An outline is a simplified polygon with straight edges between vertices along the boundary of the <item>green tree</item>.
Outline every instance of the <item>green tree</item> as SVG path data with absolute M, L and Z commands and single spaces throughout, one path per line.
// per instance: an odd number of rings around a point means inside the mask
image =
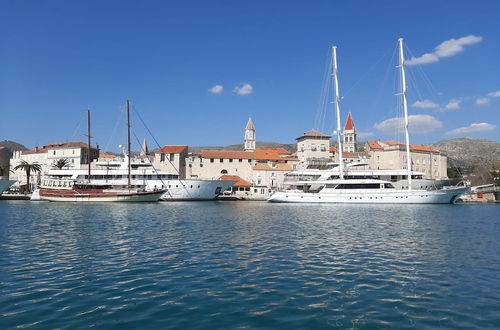
M 54 162 L 53 166 L 59 169 L 61 169 L 70 165 L 71 164 L 70 160 L 65 158 L 61 158 Z
M 0 176 L 7 176 L 11 173 L 13 173 L 13 171 L 11 170 L 9 165 L 0 165 Z
M 42 168 L 40 164 L 36 162 L 32 163 L 31 164 L 24 160 L 21 160 L 20 164 L 14 167 L 14 170 L 24 170 L 26 174 L 27 178 L 27 190 L 30 191 L 30 180 L 31 172 L 37 173 L 41 172 Z
M 451 168 L 447 168 L 447 174 L 448 178 L 453 179 L 458 179 L 462 178 L 462 174 L 459 168 L 455 167 L 449 167 Z

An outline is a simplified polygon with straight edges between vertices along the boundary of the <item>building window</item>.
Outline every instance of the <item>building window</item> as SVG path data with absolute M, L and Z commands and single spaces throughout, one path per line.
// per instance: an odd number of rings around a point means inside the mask
M 229 159 L 229 162 L 232 163 L 233 161 L 233 159 Z
M 316 145 L 314 144 L 311 145 L 311 150 L 314 151 L 316 151 Z
M 174 161 L 175 157 L 175 154 L 174 153 L 170 153 L 170 161 Z
M 251 159 L 248 159 L 248 163 L 251 163 Z
M 220 174 L 227 174 L 228 172 L 228 171 L 224 169 L 222 170 L 221 170 Z
M 214 163 L 214 159 L 210 159 L 210 162 L 213 163 Z
M 165 155 L 166 154 L 162 153 L 160 155 L 160 162 L 164 162 L 165 160 Z
M 223 163 L 223 159 L 221 157 L 220 162 L 221 163 Z
M 321 144 L 321 151 L 326 151 L 326 149 L 325 144 Z
M 243 160 L 241 159 L 239 159 L 240 164 Z

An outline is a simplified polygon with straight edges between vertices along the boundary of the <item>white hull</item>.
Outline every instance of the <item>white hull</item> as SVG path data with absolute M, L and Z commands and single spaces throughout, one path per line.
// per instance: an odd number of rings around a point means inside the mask
M 2 180 L 4 179 L 0 180 L 0 195 L 5 191 L 11 187 L 16 181 L 10 180 Z
M 341 203 L 364 204 L 453 204 L 462 195 L 470 190 L 469 188 L 453 188 L 455 189 L 431 190 L 433 191 L 419 190 L 408 190 L 388 189 L 373 191 L 361 190 L 343 190 L 314 193 L 307 193 L 300 191 L 291 191 L 277 192 L 267 201 L 274 202 L 299 203 Z
M 234 185 L 235 181 L 211 180 L 202 180 L 189 179 L 185 180 L 163 180 L 164 184 L 160 181 L 156 182 L 158 188 L 165 185 L 168 190 L 160 199 L 164 201 L 178 201 L 201 200 L 212 200 Z M 151 181 L 146 183 L 147 189 L 153 189 L 156 181 Z

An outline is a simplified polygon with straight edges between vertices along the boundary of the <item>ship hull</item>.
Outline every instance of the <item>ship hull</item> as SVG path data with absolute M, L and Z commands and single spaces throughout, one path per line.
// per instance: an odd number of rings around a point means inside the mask
M 365 191 L 336 191 L 313 193 L 307 193 L 296 191 L 291 191 L 277 192 L 267 200 L 270 202 L 293 203 L 335 203 L 358 204 L 454 204 L 462 195 L 471 190 L 468 188 L 455 188 L 453 189 L 446 189 L 429 191 L 419 190 L 413 190 L 375 191 L 371 192 Z
M 130 193 L 108 192 L 102 192 L 96 191 L 87 193 L 83 192 L 77 192 L 73 190 L 63 190 L 39 189 L 39 195 L 41 200 L 56 202 L 157 202 L 163 194 L 165 192 L 150 192 Z

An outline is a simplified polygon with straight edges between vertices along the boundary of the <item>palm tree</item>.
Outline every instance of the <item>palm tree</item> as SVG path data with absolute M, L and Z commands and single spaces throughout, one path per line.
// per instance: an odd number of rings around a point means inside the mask
M 58 159 L 53 165 L 55 167 L 59 169 L 61 169 L 70 165 L 71 164 L 70 160 L 65 158 L 60 158 L 62 159 Z
M 32 163 L 31 164 L 24 160 L 21 160 L 20 164 L 14 167 L 14 170 L 24 170 L 26 174 L 27 178 L 27 188 L 29 192 L 30 190 L 30 178 L 31 172 L 40 173 L 42 169 L 41 165 L 40 164 L 36 162 Z
M 7 176 L 11 173 L 13 173 L 13 170 L 9 168 L 11 167 L 8 165 L 0 165 L 0 176 Z

